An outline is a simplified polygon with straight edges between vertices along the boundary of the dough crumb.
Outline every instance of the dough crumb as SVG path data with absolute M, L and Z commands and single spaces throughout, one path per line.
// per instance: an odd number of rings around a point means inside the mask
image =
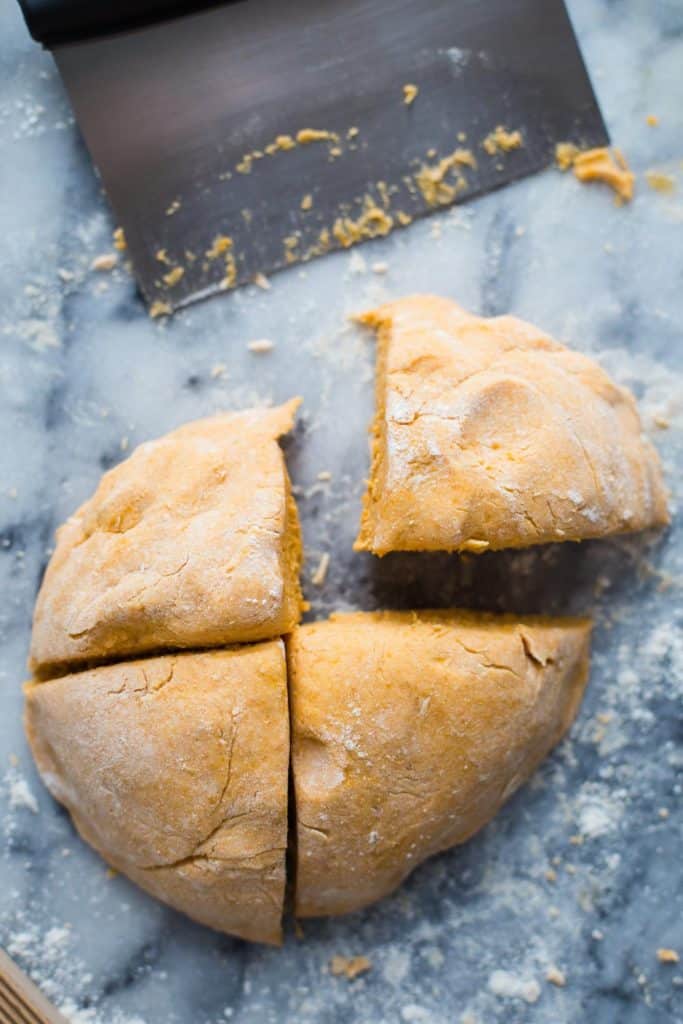
M 321 586 L 324 584 L 327 574 L 330 562 L 330 555 L 326 552 L 322 556 L 316 570 L 311 579 L 311 581 L 314 586 Z
M 223 279 L 220 283 L 220 287 L 224 290 L 230 288 L 236 283 L 237 273 L 236 265 L 233 248 L 233 241 L 230 236 L 220 235 L 215 238 L 210 249 L 206 251 L 206 257 L 210 262 L 222 256 L 225 264 L 225 274 Z
M 339 136 L 334 132 L 326 130 L 311 129 L 303 129 L 298 131 L 296 137 L 297 142 L 304 145 L 319 142 L 330 142 L 339 143 Z
M 518 130 L 510 131 L 500 124 L 491 132 L 486 137 L 482 143 L 484 150 L 491 156 L 522 148 L 523 144 L 523 138 L 522 133 Z
M 572 165 L 574 174 L 579 181 L 584 182 L 598 181 L 608 185 L 615 193 L 617 202 L 628 202 L 633 198 L 635 177 L 631 171 L 621 151 L 615 148 L 611 153 L 608 147 L 599 147 L 586 151 L 580 152 L 574 156 Z
M 294 233 L 284 238 L 283 242 L 285 253 L 285 263 L 290 264 L 296 262 L 298 254 L 295 251 L 299 245 L 300 238 L 298 233 Z
M 347 248 L 364 239 L 385 236 L 390 232 L 394 224 L 393 219 L 387 212 L 378 206 L 371 196 L 366 195 L 364 202 L 364 212 L 355 220 L 349 217 L 338 217 L 334 223 L 332 230 L 334 237 L 339 241 L 343 248 Z
M 458 148 L 433 165 L 424 164 L 415 176 L 415 181 L 425 201 L 431 206 L 445 205 L 452 202 L 456 197 L 467 185 L 466 179 L 459 172 L 460 167 L 466 166 L 474 169 L 477 165 L 475 157 L 469 149 Z M 456 180 L 452 183 L 445 180 L 451 172 L 456 172 Z
M 663 807 L 658 810 L 658 816 L 662 819 L 666 820 L 669 816 L 669 811 L 667 808 Z
M 387 273 L 389 269 L 388 263 L 383 261 L 379 261 L 372 264 L 372 269 L 373 273 L 377 274 L 382 275 Z
M 170 315 L 172 311 L 172 307 L 169 303 L 159 300 L 155 300 L 151 305 L 149 309 L 149 314 L 151 318 L 158 318 L 164 316 Z
M 575 159 L 580 152 L 578 147 L 572 143 L 566 142 L 559 142 L 555 148 L 555 161 L 558 168 L 562 171 L 566 171 L 572 167 Z
M 410 83 L 406 83 L 403 87 L 403 101 L 405 105 L 410 106 L 416 98 L 419 92 L 419 88 L 417 85 Z
M 292 136 L 288 134 L 280 134 L 274 139 L 274 144 L 276 148 L 282 151 L 290 150 L 296 146 L 296 142 Z
M 260 272 L 259 272 L 253 276 L 253 284 L 263 290 L 270 290 L 271 286 L 270 282 L 266 275 Z
M 119 251 L 124 251 L 127 247 L 124 230 L 122 227 L 117 227 L 113 232 L 113 244 L 115 249 Z
M 308 211 L 312 209 L 313 203 L 313 196 L 309 193 L 304 196 L 301 200 L 300 207 L 302 211 Z
M 175 214 L 181 207 L 181 203 L 180 199 L 174 199 L 172 203 L 169 206 L 166 211 L 166 216 L 171 216 Z
M 215 238 L 210 249 L 206 251 L 206 256 L 209 260 L 213 260 L 224 254 L 231 249 L 233 244 L 232 239 L 228 236 L 220 235 Z
M 321 481 L 330 481 L 332 478 L 332 474 L 329 470 L 320 471 L 317 475 L 317 479 Z
M 489 990 L 496 996 L 521 999 L 530 1004 L 536 1003 L 540 997 L 541 991 L 538 982 L 534 979 L 525 979 L 504 970 L 494 970 L 488 980 Z
M 646 170 L 645 177 L 648 184 L 655 191 L 665 194 L 669 194 L 675 191 L 676 187 L 676 181 L 672 176 L 665 173 L 654 170 Z
M 247 347 L 251 352 L 259 354 L 271 352 L 274 348 L 274 343 L 268 339 L 259 339 L 248 342 Z
M 353 980 L 372 969 L 372 963 L 369 958 L 364 956 L 346 957 L 340 955 L 336 955 L 331 958 L 329 965 L 330 971 L 334 976 L 344 976 L 349 980 Z
M 553 965 L 551 965 L 546 972 L 546 979 L 549 983 L 559 987 L 564 987 L 566 984 L 566 975 L 560 969 Z
M 646 123 L 650 126 L 659 126 L 659 117 L 654 114 L 650 114 L 646 116 Z
M 176 266 L 167 273 L 163 275 L 163 280 L 167 287 L 173 287 L 180 281 L 184 274 L 184 267 Z
M 107 272 L 113 270 L 118 262 L 118 256 L 114 253 L 107 253 L 97 257 L 91 262 L 90 269 L 96 272 Z
M 680 960 L 679 955 L 676 950 L 669 948 L 659 948 L 657 951 L 657 958 L 660 963 L 673 964 L 678 964 Z
M 234 286 L 237 278 L 237 273 L 235 259 L 232 252 L 227 252 L 225 258 L 226 267 L 224 277 L 220 283 L 220 287 L 225 290 Z
M 227 367 L 225 363 L 219 362 L 212 367 L 210 371 L 210 375 L 211 379 L 216 380 L 225 377 L 227 374 Z
M 155 259 L 159 262 L 166 264 L 170 263 L 166 249 L 163 248 L 158 250 L 155 254 Z

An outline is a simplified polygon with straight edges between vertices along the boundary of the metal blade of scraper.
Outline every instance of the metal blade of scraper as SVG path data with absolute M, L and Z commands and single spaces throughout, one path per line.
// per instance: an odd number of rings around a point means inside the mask
M 606 144 L 607 134 L 562 0 L 297 0 L 249 0 L 108 37 L 57 47 L 55 54 L 84 135 L 126 238 L 140 287 L 156 312 L 170 309 L 297 262 L 384 233 L 440 206 L 472 197 L 549 165 L 557 141 L 569 140 L 585 145 Z M 513 135 L 492 136 L 498 125 Z

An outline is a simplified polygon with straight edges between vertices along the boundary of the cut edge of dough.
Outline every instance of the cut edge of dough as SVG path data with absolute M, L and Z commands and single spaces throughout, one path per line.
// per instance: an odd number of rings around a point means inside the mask
M 287 633 L 300 622 L 304 606 L 303 593 L 301 587 L 300 576 L 303 559 L 303 541 L 297 503 L 292 490 L 291 482 L 283 452 L 283 465 L 285 481 L 285 498 L 286 504 L 282 567 L 284 583 L 284 596 L 283 605 L 284 617 L 282 633 Z
M 338 623 L 358 621 L 402 621 L 407 624 L 424 621 L 448 624 L 459 622 L 467 625 L 488 626 L 498 629 L 502 627 L 526 626 L 535 627 L 575 628 L 590 631 L 593 625 L 593 620 L 590 616 L 533 614 L 518 614 L 511 612 L 498 612 L 457 607 L 429 608 L 415 610 L 401 610 L 381 609 L 370 611 L 346 611 L 332 612 L 327 619 L 301 624 L 296 628 L 300 631 L 325 625 L 328 621 Z
M 372 552 L 380 557 L 387 552 L 376 549 L 374 537 L 375 531 L 375 492 L 379 488 L 384 469 L 386 441 L 386 371 L 392 319 L 389 309 L 383 306 L 361 314 L 356 318 L 359 323 L 376 331 L 375 412 L 369 429 L 370 441 L 370 465 L 366 488 L 363 498 L 359 531 L 352 550 Z

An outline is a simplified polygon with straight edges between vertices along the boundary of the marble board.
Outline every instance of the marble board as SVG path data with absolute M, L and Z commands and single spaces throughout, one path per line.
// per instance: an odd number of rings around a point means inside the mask
M 619 209 L 603 186 L 587 187 L 553 170 L 355 250 L 279 274 L 267 292 L 253 286 L 188 310 L 167 323 L 149 320 L 125 267 L 93 272 L 92 259 L 111 251 L 112 223 L 51 58 L 30 42 L 14 0 L 0 0 L 0 737 L 0 942 L 76 1024 L 521 1024 L 666 1024 L 683 1020 L 683 967 L 658 961 L 658 948 L 683 949 L 680 703 L 683 690 L 682 536 L 676 513 L 683 465 L 681 326 L 683 319 L 683 7 L 678 0 L 571 0 L 569 7 L 611 133 L 639 175 L 635 201 Z M 579 719 L 568 738 L 493 823 L 469 844 L 425 864 L 394 897 L 360 915 L 306 923 L 299 937 L 290 929 L 283 950 L 257 948 L 193 925 L 106 871 L 38 781 L 21 730 L 22 692 L 32 604 L 57 524 L 91 493 L 101 473 L 136 445 L 194 417 L 261 402 L 280 402 L 297 392 L 305 398 L 301 422 L 286 447 L 303 521 L 306 549 L 304 584 L 314 618 L 336 609 L 451 605 L 528 611 L 593 613 L 596 619 L 592 680 Z M 645 424 L 664 460 L 675 515 L 665 534 L 467 558 L 405 555 L 378 560 L 351 552 L 368 462 L 366 431 L 372 411 L 373 343 L 347 316 L 382 299 L 418 290 L 440 292 L 485 315 L 514 311 L 595 358 L 640 399 Z M 373 968 L 352 982 L 329 973 L 334 955 L 369 957 Z M 646 170 L 670 174 L 678 184 L 669 194 L 648 187 Z M 311 582 L 324 553 L 331 558 L 323 585 Z M 263 338 L 274 342 L 272 350 L 256 354 L 247 344 Z M 546 980 L 553 967 L 566 977 L 563 987 Z

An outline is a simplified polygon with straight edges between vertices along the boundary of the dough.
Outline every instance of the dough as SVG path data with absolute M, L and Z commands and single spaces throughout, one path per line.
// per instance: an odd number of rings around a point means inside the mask
M 667 524 L 667 498 L 657 454 L 643 435 L 633 395 L 615 385 L 595 362 L 562 346 L 533 326 L 508 315 L 489 319 L 472 316 L 450 300 L 429 296 L 414 296 L 385 305 L 359 318 L 378 330 L 377 403 L 371 473 L 356 548 L 381 555 L 394 550 L 487 550 L 566 540 L 580 540 Z
M 210 927 L 269 944 L 280 942 L 285 880 L 289 747 L 289 731 L 284 647 L 280 640 L 231 650 L 166 656 L 102 667 L 27 687 L 26 729 L 38 768 L 51 794 L 68 808 L 80 833 L 111 864 L 155 896 Z
M 342 913 L 359 909 L 389 894 L 424 858 L 463 842 L 485 825 L 567 731 L 579 705 L 588 674 L 590 622 L 584 619 L 512 618 L 449 612 L 348 614 L 297 628 L 288 642 L 292 748 L 297 835 L 296 914 L 303 917 Z
M 129 460 L 105 475 L 96 492 L 61 529 L 36 605 L 30 662 L 37 680 L 26 687 L 26 730 L 39 769 L 51 794 L 68 808 L 81 835 L 111 864 L 147 891 L 206 925 L 254 941 L 279 943 L 285 891 L 291 704 L 297 914 L 342 914 L 389 894 L 424 858 L 465 840 L 486 823 L 565 732 L 576 713 L 588 672 L 588 620 L 517 619 L 460 612 L 358 613 L 299 628 L 301 533 L 278 438 L 291 428 L 298 399 L 276 409 L 257 409 L 197 421 L 138 449 Z M 552 539 L 583 522 L 631 528 L 667 516 L 655 455 L 641 438 L 632 399 L 614 387 L 598 368 L 510 317 L 481 322 L 440 299 L 412 299 L 369 314 L 366 321 L 382 325 L 376 460 L 365 517 L 378 551 L 402 546 L 469 547 Z M 600 427 L 607 455 L 591 452 Z M 530 535 L 549 516 L 548 537 Z M 272 638 L 288 633 L 289 679 L 283 641 Z M 462 335 L 476 342 L 474 354 L 461 344 Z M 455 502 L 465 503 L 467 515 L 453 515 Z
M 208 647 L 270 638 L 287 632 L 300 619 L 301 601 L 298 577 L 301 547 L 297 514 L 278 437 L 291 429 L 299 399 L 282 406 L 223 415 L 190 423 L 156 441 L 141 445 L 128 460 L 104 475 L 94 495 L 57 532 L 57 544 L 36 603 L 30 662 L 35 675 L 46 677 L 82 663 L 168 649 Z

